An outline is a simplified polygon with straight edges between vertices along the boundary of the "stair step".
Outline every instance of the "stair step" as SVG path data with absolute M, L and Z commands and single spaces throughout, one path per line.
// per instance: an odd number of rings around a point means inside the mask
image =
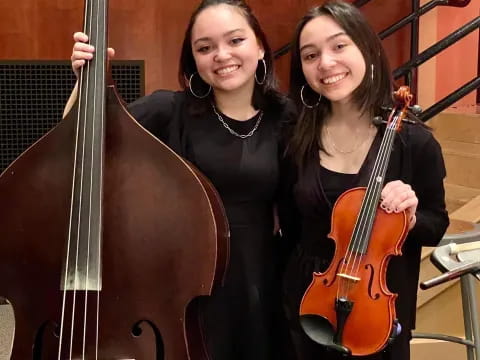
M 480 194 L 480 188 L 473 188 L 459 185 L 455 184 L 445 183 L 446 199 L 447 209 L 450 214 Z
M 455 343 L 438 340 L 422 339 L 413 339 L 410 344 L 411 354 L 411 360 L 424 360 L 428 359 L 443 360 L 467 360 L 465 345 L 455 344 Z
M 441 143 L 446 140 L 475 143 L 480 143 L 480 114 L 447 113 L 443 112 L 432 119 L 427 123 L 434 131 L 434 135 Z
M 477 223 L 480 222 L 480 194 L 463 206 L 449 216 L 453 219 L 457 219 L 465 221 L 469 221 L 473 223 Z
M 441 143 L 447 171 L 447 177 L 446 182 L 453 184 L 467 187 L 480 189 L 480 144 L 448 140 L 442 140 Z

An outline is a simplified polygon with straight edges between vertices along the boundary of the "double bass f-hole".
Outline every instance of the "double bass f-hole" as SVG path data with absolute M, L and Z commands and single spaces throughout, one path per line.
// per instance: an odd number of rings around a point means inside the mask
M 333 259 L 328 269 L 323 273 L 313 273 L 313 280 L 305 293 L 300 306 L 300 322 L 307 335 L 316 342 L 341 353 L 362 356 L 375 353 L 383 349 L 395 333 L 397 323 L 395 308 L 395 300 L 397 296 L 389 291 L 386 284 L 386 272 L 389 259 L 394 255 L 401 255 L 401 248 L 407 234 L 408 222 L 405 212 L 388 214 L 379 207 L 379 201 L 396 133 L 405 121 L 412 97 L 407 87 L 401 87 L 394 95 L 395 105 L 390 113 L 383 138 L 366 188 L 356 188 L 348 190 L 339 197 L 333 208 L 331 230 L 328 236 L 335 241 L 336 247 Z

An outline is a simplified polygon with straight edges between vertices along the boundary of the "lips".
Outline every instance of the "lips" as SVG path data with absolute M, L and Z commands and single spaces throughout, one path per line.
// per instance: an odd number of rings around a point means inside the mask
M 224 76 L 230 74 L 235 71 L 239 69 L 241 67 L 238 65 L 230 65 L 232 66 L 228 66 L 220 68 L 214 71 L 217 75 Z
M 321 79 L 321 83 L 325 85 L 333 85 L 340 81 L 344 79 L 348 74 L 347 72 L 343 73 L 342 73 L 326 77 L 325 77 Z

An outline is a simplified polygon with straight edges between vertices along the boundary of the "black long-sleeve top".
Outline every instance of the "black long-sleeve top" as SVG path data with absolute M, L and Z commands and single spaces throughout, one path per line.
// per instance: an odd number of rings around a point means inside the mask
M 443 183 L 446 172 L 440 146 L 428 129 L 420 125 L 406 124 L 396 136 L 387 172 L 385 184 L 396 179 L 411 185 L 419 201 L 416 214 L 417 220 L 415 226 L 409 233 L 402 249 L 403 255 L 392 257 L 387 274 L 387 283 L 390 290 L 399 294 L 396 304 L 397 316 L 404 329 L 413 329 L 415 325 L 416 297 L 422 246 L 436 246 L 441 239 L 449 223 L 448 216 L 445 205 L 445 195 Z M 347 187 L 366 186 L 376 155 L 384 128 L 380 128 L 376 138 L 359 173 L 350 179 L 332 178 L 333 174 L 321 168 L 318 153 L 313 155 L 300 174 L 289 157 L 282 163 L 279 213 L 282 231 L 291 248 L 295 248 L 285 275 L 286 292 L 298 292 L 296 301 L 300 299 L 305 289 L 312 279 L 312 271 L 324 271 L 333 255 L 334 243 L 326 237 L 330 230 L 332 206 L 335 199 L 331 198 L 333 185 L 337 182 L 350 183 Z

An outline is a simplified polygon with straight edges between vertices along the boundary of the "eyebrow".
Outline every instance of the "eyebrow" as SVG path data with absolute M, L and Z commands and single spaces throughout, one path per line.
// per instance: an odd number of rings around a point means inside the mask
M 338 37 L 343 36 L 343 35 L 348 36 L 344 31 L 337 33 L 330 36 L 326 39 L 326 42 L 329 42 L 333 40 Z M 305 49 L 309 47 L 314 47 L 314 45 L 310 43 L 305 45 L 300 48 L 300 52 L 301 52 Z
M 246 31 L 242 28 L 238 28 L 229 31 L 224 34 L 223 33 L 223 37 L 227 37 L 231 35 L 231 34 L 239 31 L 242 32 Z M 194 41 L 193 44 L 194 45 L 199 42 L 204 41 L 208 41 L 212 40 L 208 37 L 202 37 L 204 38 L 200 38 Z

